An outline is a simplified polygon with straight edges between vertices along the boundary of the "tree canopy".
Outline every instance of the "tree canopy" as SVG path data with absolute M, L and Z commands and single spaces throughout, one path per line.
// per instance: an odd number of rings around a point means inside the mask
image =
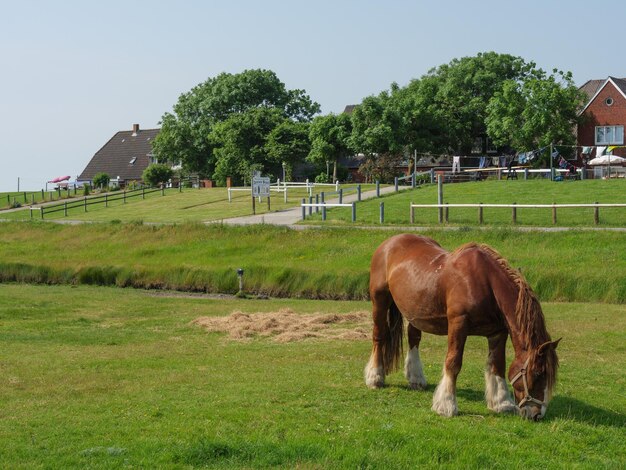
M 276 158 L 276 145 L 267 146 L 269 137 L 274 129 L 286 123 L 308 123 L 320 109 L 319 105 L 311 100 L 304 90 L 288 90 L 273 71 L 265 70 L 247 70 L 238 74 L 223 73 L 200 84 L 180 96 L 171 113 L 165 113 L 161 120 L 162 128 L 153 145 L 153 150 L 160 160 L 182 163 L 186 170 L 217 179 L 222 184 L 228 175 L 242 182 L 252 169 L 268 170 Z

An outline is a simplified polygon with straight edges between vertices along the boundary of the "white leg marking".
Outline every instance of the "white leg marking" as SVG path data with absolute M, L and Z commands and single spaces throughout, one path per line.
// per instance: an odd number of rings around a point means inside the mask
M 485 381 L 486 383 L 485 396 L 488 408 L 497 413 L 512 412 L 516 412 L 517 408 L 510 394 L 506 383 L 504 379 L 486 370 L 485 373 Z
M 419 354 L 418 346 L 414 346 L 406 355 L 405 364 L 405 376 L 409 383 L 409 387 L 414 390 L 425 390 L 427 383 L 423 373 L 423 369 Z
M 364 372 L 365 381 L 366 385 L 370 388 L 379 388 L 384 386 L 384 372 L 382 367 L 373 367 L 372 364 L 374 358 L 375 357 L 371 356 L 369 361 L 366 366 Z
M 444 370 L 444 373 L 441 381 L 436 388 L 434 393 L 433 400 L 432 410 L 445 417 L 450 417 L 458 414 L 457 402 L 453 387 L 452 380 Z

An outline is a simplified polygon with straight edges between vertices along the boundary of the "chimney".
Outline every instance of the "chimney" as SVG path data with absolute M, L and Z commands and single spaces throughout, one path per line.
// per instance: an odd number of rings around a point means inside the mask
M 139 131 L 139 124 L 133 124 L 132 132 L 132 136 L 137 136 L 137 135 Z

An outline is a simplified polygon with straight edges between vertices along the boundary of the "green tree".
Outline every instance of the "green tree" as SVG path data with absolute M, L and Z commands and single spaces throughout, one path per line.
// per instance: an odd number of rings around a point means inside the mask
M 502 89 L 496 92 L 488 104 L 486 121 L 488 134 L 497 145 L 509 145 L 518 150 L 530 150 L 554 144 L 564 144 L 571 145 L 575 143 L 574 129 L 578 118 L 578 113 L 584 101 L 584 96 L 574 84 L 571 73 L 554 70 L 550 76 L 539 68 L 522 80 L 507 80 L 503 85 Z
M 427 111 L 427 116 L 432 117 L 434 122 L 443 125 L 441 143 L 443 152 L 452 151 L 469 151 L 475 138 L 486 135 L 486 125 L 487 107 L 494 94 L 500 91 L 507 80 L 519 80 L 526 76 L 534 67 L 533 63 L 527 63 L 520 57 L 492 52 L 478 53 L 476 56 L 457 59 L 433 69 L 420 79 L 419 86 L 416 86 L 416 99 L 422 110 Z
M 151 186 L 155 186 L 162 185 L 166 183 L 171 179 L 173 175 L 173 171 L 169 165 L 163 164 L 151 164 L 144 170 L 142 174 L 142 178 L 143 182 L 148 184 Z
M 108 185 L 110 181 L 110 177 L 107 173 L 101 172 L 99 172 L 94 176 L 92 181 L 94 186 L 101 189 L 108 186 Z
M 284 165 L 285 173 L 287 180 L 291 179 L 292 172 L 295 164 L 299 162 L 303 162 L 310 152 L 311 146 L 309 138 L 309 130 L 310 124 L 307 122 L 285 120 L 274 128 L 267 137 L 265 148 L 270 161 L 274 163 L 275 167 L 279 169 Z
M 310 151 L 306 159 L 322 168 L 328 163 L 332 162 L 333 166 L 332 181 L 337 181 L 337 165 L 340 158 L 349 154 L 348 140 L 352 131 L 352 123 L 349 115 L 345 114 L 331 114 L 315 117 L 309 127 Z
M 165 113 L 161 121 L 162 129 L 153 144 L 153 150 L 160 160 L 175 163 L 181 162 L 185 170 L 224 181 L 226 176 L 244 177 L 243 172 L 260 164 L 266 165 L 268 156 L 261 153 L 270 132 L 284 121 L 307 122 L 320 110 L 319 104 L 313 102 L 303 90 L 288 90 L 273 72 L 268 70 L 247 70 L 238 74 L 223 73 L 200 84 L 180 96 L 171 113 Z M 243 130 L 252 132 L 250 139 L 242 134 Z M 261 128 L 254 128 L 254 123 L 260 124 Z M 270 127 L 266 126 L 270 120 L 274 124 Z M 233 155 L 226 150 L 237 150 Z M 233 174 L 226 174 L 231 171 L 238 171 Z

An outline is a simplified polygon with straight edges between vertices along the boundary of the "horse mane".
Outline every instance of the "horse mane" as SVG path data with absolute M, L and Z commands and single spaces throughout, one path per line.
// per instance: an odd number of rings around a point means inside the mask
M 475 248 L 486 254 L 497 263 L 508 277 L 518 288 L 518 295 L 515 310 L 516 325 L 521 337 L 521 342 L 528 345 L 530 357 L 529 366 L 530 370 L 545 369 L 547 387 L 550 394 L 555 385 L 558 366 L 558 359 L 554 347 L 548 347 L 540 355 L 538 350 L 541 345 L 552 340 L 546 329 L 544 315 L 540 304 L 534 292 L 522 274 L 517 270 L 511 267 L 507 260 L 491 247 L 485 244 L 470 243 L 460 247 L 457 251 L 469 248 Z

